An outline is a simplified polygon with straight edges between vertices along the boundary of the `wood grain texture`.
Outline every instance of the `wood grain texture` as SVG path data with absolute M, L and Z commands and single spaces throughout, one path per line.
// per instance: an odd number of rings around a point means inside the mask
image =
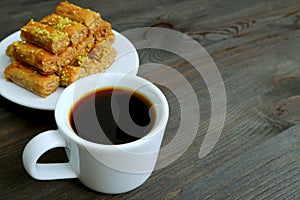
M 53 112 L 34 110 L 20 106 L 0 97 L 0 199 L 207 199 L 300 199 L 300 131 L 299 120 L 300 70 L 300 0 L 294 0 L 255 0 L 251 1 L 200 0 L 177 1 L 167 0 L 154 1 L 138 0 L 127 1 L 115 0 L 83 0 L 85 1 L 74 0 L 70 2 L 101 12 L 103 18 L 111 22 L 114 29 L 120 32 L 141 27 L 162 27 L 178 31 L 186 34 L 201 44 L 211 56 L 218 67 L 224 82 L 227 98 L 227 113 L 225 125 L 217 144 L 207 156 L 201 159 L 198 158 L 199 150 L 208 127 L 211 115 L 211 103 L 209 93 L 203 78 L 188 62 L 179 56 L 165 51 L 154 49 L 143 49 L 139 50 L 141 64 L 156 63 L 167 65 L 181 73 L 190 83 L 198 99 L 201 114 L 198 132 L 191 145 L 180 158 L 168 166 L 153 172 L 152 176 L 140 187 L 128 193 L 117 195 L 107 195 L 94 192 L 82 185 L 78 179 L 53 181 L 35 181 L 25 172 L 21 161 L 22 151 L 27 142 L 38 133 L 50 129 L 56 129 Z M 60 1 L 52 0 L 45 1 L 25 0 L 2 0 L 0 4 L 0 40 L 17 30 L 31 18 L 38 19 L 52 12 Z M 170 106 L 170 117 L 163 143 L 163 147 L 171 142 L 179 128 L 181 109 L 176 95 L 163 86 L 159 86 L 166 95 Z M 41 162 L 64 162 L 66 158 L 62 149 L 57 149 L 45 154 Z M 155 76 L 155 73 L 149 75 L 147 69 L 142 69 L 137 73 L 141 76 Z M 189 91 L 182 91 L 185 96 L 185 100 L 189 100 Z

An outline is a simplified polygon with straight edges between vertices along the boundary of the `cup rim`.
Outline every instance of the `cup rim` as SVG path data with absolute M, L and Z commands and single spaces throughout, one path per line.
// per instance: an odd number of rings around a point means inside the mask
M 134 75 L 119 73 L 103 73 L 99 74 L 96 74 L 85 77 L 78 80 L 66 87 L 58 99 L 54 111 L 56 123 L 61 133 L 76 143 L 92 148 L 110 149 L 115 147 L 122 148 L 126 148 L 140 145 L 152 137 L 159 133 L 160 130 L 164 129 L 167 123 L 169 116 L 169 106 L 167 100 L 165 96 L 159 88 L 151 82 L 141 77 Z M 69 117 L 70 110 L 75 102 L 72 103 L 72 105 L 68 105 L 68 113 L 62 113 L 62 108 L 66 106 L 64 102 L 66 95 L 71 94 L 74 90 L 76 85 L 80 84 L 86 81 L 90 81 L 93 79 L 99 80 L 101 78 L 116 78 L 118 79 L 122 77 L 126 77 L 135 79 L 138 81 L 146 83 L 155 93 L 162 103 L 162 107 L 163 109 L 162 114 L 158 117 L 156 117 L 157 122 L 155 126 L 151 129 L 149 133 L 137 140 L 128 143 L 118 144 L 102 144 L 96 143 L 83 139 L 76 134 L 71 127 L 70 123 L 66 124 L 64 120 Z M 94 89 L 88 89 L 84 94 L 80 95 L 81 97 L 92 91 Z M 126 88 L 130 89 L 130 87 L 124 86 L 119 86 Z M 67 121 L 69 122 L 69 118 Z

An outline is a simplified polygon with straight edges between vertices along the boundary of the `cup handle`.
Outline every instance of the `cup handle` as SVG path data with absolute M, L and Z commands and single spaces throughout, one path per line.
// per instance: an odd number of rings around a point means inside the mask
M 52 180 L 57 179 L 76 178 L 78 177 L 70 162 L 66 163 L 59 163 L 41 164 L 37 163 L 38 159 L 47 151 L 54 148 L 61 147 L 67 147 L 67 144 L 65 140 L 57 130 L 51 130 L 42 133 L 34 137 L 26 146 L 23 152 L 23 156 L 22 157 L 24 166 L 27 172 L 34 178 L 40 180 Z

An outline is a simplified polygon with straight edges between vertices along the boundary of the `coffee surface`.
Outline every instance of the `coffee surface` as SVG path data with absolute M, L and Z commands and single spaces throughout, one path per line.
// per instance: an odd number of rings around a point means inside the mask
M 105 88 L 95 91 L 97 92 L 90 93 L 78 100 L 73 107 L 70 113 L 70 123 L 73 130 L 79 137 L 92 142 L 102 144 L 122 144 L 132 142 L 141 138 L 148 134 L 152 127 L 155 119 L 155 111 L 151 109 L 152 103 L 144 96 L 138 92 L 134 92 L 124 88 Z

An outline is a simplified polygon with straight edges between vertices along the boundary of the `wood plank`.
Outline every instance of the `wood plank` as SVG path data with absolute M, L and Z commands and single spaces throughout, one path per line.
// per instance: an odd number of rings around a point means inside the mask
M 200 178 L 200 180 L 194 179 L 196 187 L 209 189 L 200 191 L 197 193 L 206 199 L 223 199 L 227 198 L 234 199 L 246 199 L 263 198 L 272 199 L 276 197 L 289 197 L 289 189 L 287 189 L 287 185 L 291 184 L 295 187 L 299 187 L 300 181 L 299 165 L 300 163 L 300 150 L 299 146 L 300 138 L 299 132 L 300 126 L 294 126 L 269 140 L 237 157 L 211 172 Z M 183 187 L 181 197 L 189 195 L 191 191 L 196 194 L 197 192 L 192 188 Z

